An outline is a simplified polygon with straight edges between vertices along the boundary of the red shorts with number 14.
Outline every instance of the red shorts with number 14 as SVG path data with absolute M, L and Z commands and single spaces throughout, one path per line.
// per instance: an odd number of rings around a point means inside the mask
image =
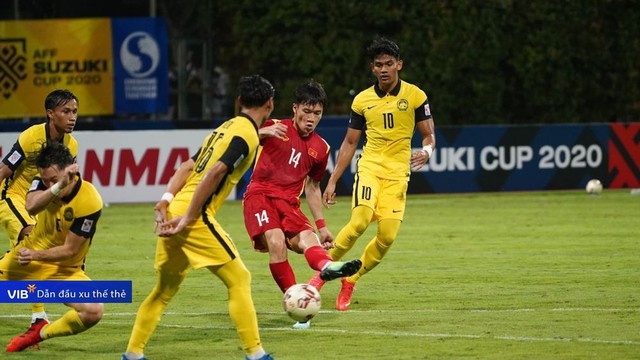
M 252 241 L 254 249 L 263 252 L 267 250 L 262 243 L 260 236 L 268 230 L 279 228 L 282 229 L 287 239 L 291 238 L 305 230 L 315 231 L 313 227 L 306 216 L 301 210 L 299 205 L 293 204 L 283 199 L 267 197 L 259 194 L 247 196 L 243 201 L 244 222 L 248 233 Z

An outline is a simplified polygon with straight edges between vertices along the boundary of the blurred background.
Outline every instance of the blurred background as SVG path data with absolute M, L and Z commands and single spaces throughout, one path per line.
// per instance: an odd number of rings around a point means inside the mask
M 640 188 L 640 0 L 530 0 L 314 1 L 126 0 L 92 1 L 70 0 L 1 0 L 0 5 L 0 154 L 12 145 L 21 130 L 44 119 L 43 99 L 54 88 L 68 88 L 78 96 L 80 117 L 74 133 L 79 138 L 83 178 L 94 182 L 108 202 L 153 202 L 163 190 L 177 165 L 196 151 L 205 134 L 236 113 L 237 80 L 244 75 L 259 73 L 271 81 L 276 89 L 274 118 L 290 117 L 295 85 L 312 77 L 323 84 L 330 99 L 317 131 L 333 148 L 326 175 L 333 169 L 335 153 L 341 147 L 354 95 L 375 83 L 365 51 L 372 40 L 382 35 L 398 42 L 404 64 L 400 77 L 426 91 L 436 125 L 437 150 L 424 168 L 411 174 L 409 193 L 583 189 L 590 179 L 600 179 L 606 188 Z M 348 195 L 351 191 L 356 159 L 337 185 L 338 195 Z M 238 200 L 249 180 L 249 171 L 238 186 Z M 421 149 L 421 139 L 414 135 L 412 148 Z
M 237 80 L 242 74 L 259 73 L 272 81 L 277 90 L 275 116 L 289 116 L 293 88 L 303 79 L 313 78 L 325 85 L 330 101 L 326 115 L 347 115 L 353 94 L 374 83 L 363 50 L 374 37 L 381 35 L 394 39 L 401 47 L 401 56 L 406 64 L 400 76 L 424 89 L 428 95 L 438 125 L 623 122 L 637 121 L 640 109 L 640 1 L 575 0 L 571 1 L 533 0 L 529 1 L 491 0 L 368 1 L 348 0 L 337 1 L 247 0 L 224 1 L 126 0 L 94 1 L 70 0 L 2 0 L 0 4 L 0 21 L 106 17 L 160 17 L 166 19 L 169 49 L 169 107 L 166 113 L 96 115 L 97 120 L 115 118 L 128 119 L 209 120 L 233 115 Z

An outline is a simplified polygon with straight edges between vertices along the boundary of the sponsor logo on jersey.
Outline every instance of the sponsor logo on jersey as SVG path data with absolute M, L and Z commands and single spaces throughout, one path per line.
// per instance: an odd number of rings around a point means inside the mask
M 424 107 L 425 115 L 427 116 L 431 116 L 431 113 L 429 104 L 425 104 Z
M 8 160 L 12 165 L 16 165 L 16 164 L 22 157 L 22 155 L 18 152 L 14 150 L 10 156 L 9 155 Z
M 85 219 L 81 227 L 81 231 L 85 232 L 89 232 L 91 231 L 93 226 L 94 220 L 89 219 Z

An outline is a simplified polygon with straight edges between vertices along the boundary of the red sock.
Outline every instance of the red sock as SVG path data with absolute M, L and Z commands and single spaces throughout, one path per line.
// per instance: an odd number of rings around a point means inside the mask
M 321 245 L 317 245 L 308 248 L 305 250 L 304 255 L 308 263 L 311 268 L 317 271 L 321 271 L 328 262 L 333 261 L 325 249 Z
M 283 293 L 292 285 L 296 284 L 295 275 L 287 259 L 285 261 L 278 263 L 269 263 L 270 270 L 274 279 L 280 288 Z

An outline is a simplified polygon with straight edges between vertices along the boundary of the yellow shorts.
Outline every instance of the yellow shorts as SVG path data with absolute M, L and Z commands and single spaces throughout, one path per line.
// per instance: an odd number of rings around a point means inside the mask
M 7 233 L 10 243 L 10 247 L 12 248 L 16 246 L 20 232 L 27 226 L 35 224 L 35 219 L 30 216 L 26 210 L 25 198 L 16 197 L 12 198 L 8 198 L 0 200 L 0 223 Z
M 61 266 L 53 263 L 37 261 L 33 261 L 26 265 L 19 265 L 17 251 L 13 249 L 8 252 L 0 260 L 0 280 L 91 280 L 84 271 L 81 266 Z
M 362 172 L 358 172 L 355 176 L 353 187 L 352 208 L 362 205 L 370 208 L 374 210 L 374 219 L 378 220 L 387 219 L 394 219 L 403 220 L 406 202 L 406 195 L 408 188 L 408 180 L 395 180 L 383 179 L 371 174 Z
M 178 273 L 184 273 L 191 267 L 195 269 L 204 267 L 224 264 L 240 256 L 231 238 L 214 218 L 210 216 L 200 216 L 193 224 L 188 226 L 181 232 L 168 238 L 158 237 L 156 250 L 155 265 L 156 270 Z M 168 217 L 171 218 L 171 214 L 167 213 Z

